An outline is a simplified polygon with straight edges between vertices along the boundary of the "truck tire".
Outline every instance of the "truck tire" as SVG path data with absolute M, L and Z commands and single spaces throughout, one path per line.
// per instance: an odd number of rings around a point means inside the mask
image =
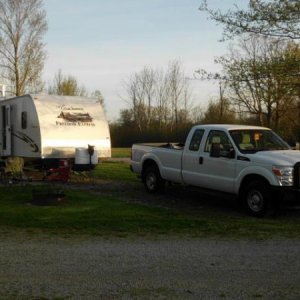
M 147 166 L 143 173 L 143 180 L 146 190 L 150 193 L 157 193 L 163 191 L 165 184 L 165 182 L 161 177 L 159 170 L 156 166 L 149 166 L 148 168 Z
M 251 215 L 255 217 L 263 217 L 267 214 L 273 213 L 272 196 L 270 186 L 266 183 L 260 180 L 256 180 L 248 183 L 242 190 L 241 197 L 247 211 Z

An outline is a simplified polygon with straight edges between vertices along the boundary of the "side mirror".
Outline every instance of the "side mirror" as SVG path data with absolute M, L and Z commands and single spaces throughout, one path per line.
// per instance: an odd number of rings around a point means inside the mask
M 235 158 L 235 150 L 233 149 L 231 149 L 228 154 L 228 158 L 233 159 Z
M 220 149 L 220 144 L 218 143 L 213 143 L 211 144 L 210 155 L 212 157 L 216 157 L 216 158 L 220 157 L 221 147 Z

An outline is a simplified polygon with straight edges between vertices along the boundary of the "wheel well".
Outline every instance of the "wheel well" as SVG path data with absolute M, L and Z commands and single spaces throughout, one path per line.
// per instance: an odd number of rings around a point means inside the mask
M 151 167 L 155 167 L 159 170 L 157 163 L 153 160 L 152 159 L 148 159 L 144 161 L 142 169 L 142 178 L 144 178 L 144 172 L 147 168 L 151 166 Z
M 239 195 L 240 195 L 243 189 L 249 182 L 256 181 L 260 181 L 266 183 L 268 185 L 270 184 L 266 178 L 260 175 L 255 174 L 251 174 L 246 176 L 245 176 L 242 181 L 240 185 L 239 191 Z

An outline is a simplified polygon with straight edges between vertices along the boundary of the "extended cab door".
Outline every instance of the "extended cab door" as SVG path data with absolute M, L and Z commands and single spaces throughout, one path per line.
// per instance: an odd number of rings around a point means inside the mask
M 202 167 L 203 157 L 200 153 L 200 147 L 203 141 L 203 138 L 205 131 L 204 129 L 196 129 L 193 134 L 189 143 L 185 148 L 182 159 L 182 179 L 185 184 L 199 186 L 199 177 L 200 171 Z
M 1 118 L 2 116 L 1 129 L 2 133 L 1 140 L 1 151 L 3 156 L 7 156 L 11 155 L 11 119 L 10 106 L 8 105 L 5 105 L 1 106 Z
M 236 174 L 236 160 L 234 157 L 234 148 L 226 132 L 218 130 L 212 130 L 207 134 L 202 136 L 202 142 L 200 147 L 197 152 L 194 152 L 189 149 L 184 152 L 182 169 L 184 183 L 204 188 L 222 191 L 230 193 L 234 192 L 234 182 Z M 211 148 L 213 144 L 218 144 L 220 149 L 220 157 L 212 157 L 210 154 Z M 191 141 L 192 143 L 193 137 Z

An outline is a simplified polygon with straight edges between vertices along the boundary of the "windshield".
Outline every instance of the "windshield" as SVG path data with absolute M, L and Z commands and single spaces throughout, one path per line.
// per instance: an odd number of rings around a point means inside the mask
M 244 130 L 233 130 L 229 132 L 231 136 L 239 150 L 243 153 L 254 153 L 258 151 L 286 150 L 290 149 L 289 145 L 285 142 L 277 135 L 273 131 L 269 130 L 261 130 L 248 129 Z

